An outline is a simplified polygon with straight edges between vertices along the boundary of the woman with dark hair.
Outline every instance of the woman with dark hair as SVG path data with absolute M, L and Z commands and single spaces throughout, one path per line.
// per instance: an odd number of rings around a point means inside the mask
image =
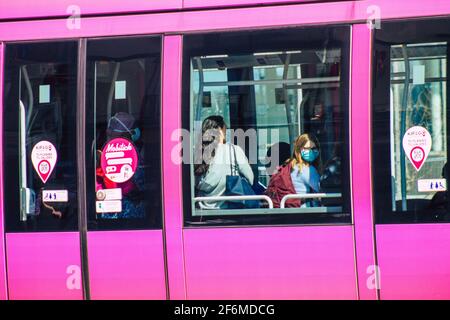
M 201 150 L 196 152 L 197 156 L 194 168 L 194 172 L 196 179 L 196 187 L 197 195 L 205 197 L 220 196 L 224 195 L 226 188 L 226 177 L 232 174 L 231 169 L 232 166 L 238 170 L 239 175 L 247 179 L 251 186 L 253 184 L 254 176 L 244 151 L 238 146 L 226 142 L 226 125 L 224 119 L 220 116 L 215 115 L 205 119 L 202 124 L 202 139 Z M 210 201 L 202 203 L 204 208 L 211 209 L 228 208 L 227 203 L 223 201 Z

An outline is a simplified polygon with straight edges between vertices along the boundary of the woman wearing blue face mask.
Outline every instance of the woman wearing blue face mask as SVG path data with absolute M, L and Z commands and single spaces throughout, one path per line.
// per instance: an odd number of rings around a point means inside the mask
M 321 164 L 318 139 L 311 134 L 306 133 L 299 136 L 295 141 L 293 154 L 289 162 L 291 169 L 291 179 L 295 190 L 297 194 L 318 193 L 320 189 L 320 178 Z M 318 199 L 308 200 L 302 201 L 301 207 L 315 207 L 320 205 Z

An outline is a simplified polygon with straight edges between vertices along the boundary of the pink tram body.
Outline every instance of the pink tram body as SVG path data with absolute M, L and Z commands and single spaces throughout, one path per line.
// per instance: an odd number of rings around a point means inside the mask
M 447 220 L 383 219 L 390 213 L 382 211 L 403 212 L 379 205 L 386 196 L 409 204 L 415 198 L 399 191 L 385 189 L 385 196 L 375 180 L 385 174 L 376 167 L 381 155 L 374 145 L 385 145 L 377 139 L 375 101 L 378 94 L 374 88 L 377 70 L 377 32 L 383 32 L 385 23 L 406 23 L 417 20 L 450 19 L 450 1 L 390 0 L 352 1 L 253 0 L 77 1 L 80 17 L 73 17 L 72 1 L 17 1 L 0 3 L 0 104 L 2 108 L 0 125 L 2 164 L 0 174 L 0 299 L 364 299 L 450 299 L 450 225 Z M 343 106 L 342 135 L 345 158 L 341 184 L 346 185 L 348 198 L 342 208 L 349 214 L 344 220 L 336 213 L 336 220 L 288 220 L 298 213 L 280 214 L 287 219 L 249 223 L 243 211 L 235 220 L 222 215 L 209 225 L 197 217 L 195 204 L 191 205 L 189 167 L 174 160 L 174 150 L 181 142 L 172 134 L 181 128 L 189 127 L 189 113 L 195 103 L 186 98 L 190 78 L 196 85 L 205 76 L 209 82 L 228 81 L 224 86 L 230 96 L 235 87 L 228 82 L 237 73 L 225 67 L 228 79 L 222 80 L 223 66 L 215 69 L 211 66 L 215 57 L 232 56 L 234 47 L 227 53 L 208 35 L 249 32 L 249 42 L 272 59 L 277 51 L 292 52 L 292 60 L 304 61 L 301 52 L 310 51 L 308 30 L 316 28 L 329 30 L 312 34 L 320 43 L 322 34 L 333 34 L 340 68 L 340 88 L 346 88 L 339 98 Z M 157 149 L 160 197 L 151 198 L 150 202 L 160 202 L 152 214 L 161 216 L 159 222 L 149 227 L 90 227 L 88 213 L 95 201 L 87 195 L 89 183 L 82 176 L 93 176 L 82 163 L 89 160 L 90 145 L 79 138 L 89 136 L 91 80 L 97 84 L 94 91 L 103 85 L 98 78 L 106 64 L 128 66 L 124 60 L 107 61 L 107 51 L 132 48 L 124 45 L 110 45 L 115 40 L 150 36 L 161 40 L 154 45 L 160 56 L 155 59 L 144 57 L 141 66 L 157 63 L 160 80 L 158 98 L 159 132 L 151 147 Z M 10 68 L 8 62 L 21 63 L 31 55 L 20 49 L 21 45 L 47 44 L 71 42 L 66 52 L 74 51 L 73 61 L 77 61 L 74 108 L 83 111 L 74 118 L 74 149 L 85 145 L 86 153 L 74 153 L 77 180 L 74 199 L 77 206 L 75 229 L 49 229 L 30 226 L 34 218 L 24 217 L 19 224 L 20 209 L 9 195 L 19 192 L 17 165 L 11 168 L 12 151 L 20 134 L 8 112 L 19 104 L 10 102 L 17 70 L 23 78 L 24 67 Z M 282 48 L 284 38 L 274 46 L 259 46 L 258 32 L 296 32 L 297 28 L 305 31 L 296 38 L 299 48 Z M 392 71 L 404 60 L 396 55 L 403 47 L 412 56 L 415 46 L 402 45 L 400 31 L 389 47 Z M 41 49 L 27 52 L 43 55 L 25 67 L 34 86 L 33 73 L 41 72 L 33 63 L 47 63 Z M 211 88 L 212 105 L 203 106 L 201 112 L 208 112 L 219 105 L 214 95 L 219 94 Z M 293 97 L 306 96 L 307 87 L 298 86 L 289 92 Z M 310 69 L 300 67 L 302 61 L 287 73 L 307 75 Z M 252 67 L 251 81 L 257 81 L 263 67 Z M 283 67 L 281 63 L 276 72 L 265 68 L 264 75 L 281 76 Z M 45 100 L 44 80 L 39 84 L 40 99 Z M 432 47 L 446 47 L 445 40 L 433 41 Z M 55 74 L 62 70 L 63 59 L 56 61 Z M 391 41 L 390 34 L 380 36 L 380 43 Z M 421 42 L 408 34 L 404 43 Z M 70 19 L 78 19 L 79 27 L 69 27 Z M 397 169 L 393 161 L 391 176 L 398 178 Z M 310 125 L 299 117 L 298 128 Z M 257 96 L 255 104 L 262 110 L 264 104 Z M 334 29 L 342 27 L 342 36 L 335 36 Z M 333 59 L 332 54 L 325 53 L 322 60 Z M 236 57 L 249 57 L 237 49 Z M 236 119 L 231 111 L 227 121 L 232 122 Z M 210 45 L 219 47 L 215 50 L 202 49 Z M 80 87 L 80 69 L 85 78 Z M 421 178 L 439 178 L 439 173 Z M 434 129 L 433 141 L 440 139 Z M 397 135 L 392 129 L 391 144 Z M 396 76 L 401 77 L 406 71 L 401 69 Z M 419 74 L 412 62 L 413 75 Z M 130 71 L 128 81 L 137 71 Z M 115 81 L 116 99 L 119 86 Z M 230 97 L 229 108 L 235 107 Z M 381 28 L 375 27 L 381 18 Z

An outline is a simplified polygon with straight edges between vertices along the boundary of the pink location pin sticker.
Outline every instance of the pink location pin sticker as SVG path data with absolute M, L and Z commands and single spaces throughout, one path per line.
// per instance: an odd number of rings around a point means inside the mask
M 410 158 L 413 165 L 416 169 L 417 170 L 419 170 L 421 167 L 424 161 L 425 157 L 425 153 L 422 147 L 417 146 L 412 149 L 410 154 Z
M 52 143 L 48 141 L 40 141 L 33 147 L 31 155 L 33 166 L 38 175 L 44 184 L 46 183 L 50 176 L 56 164 L 57 158 L 57 153 L 56 149 Z
M 48 180 L 50 169 L 50 163 L 46 160 L 41 160 L 38 166 L 38 172 L 40 176 L 44 183 Z
M 422 168 L 428 156 L 431 149 L 432 141 L 431 135 L 426 128 L 419 126 L 415 126 L 408 129 L 405 134 L 403 138 L 403 148 L 407 156 L 414 168 L 418 171 Z

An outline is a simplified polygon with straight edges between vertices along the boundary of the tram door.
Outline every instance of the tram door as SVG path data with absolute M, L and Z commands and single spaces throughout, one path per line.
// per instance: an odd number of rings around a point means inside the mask
M 450 119 L 448 91 L 448 78 L 449 35 L 441 32 L 450 28 L 450 19 L 386 22 L 381 29 L 375 32 L 375 51 L 373 87 L 374 152 L 377 156 L 373 159 L 377 254 L 380 276 L 380 299 L 450 299 L 450 229 L 449 174 L 448 164 L 449 154 L 449 129 Z
M 152 298 L 165 299 L 166 295 L 162 237 L 159 147 L 160 37 L 123 40 L 87 40 L 5 44 L 4 107 L 4 206 L 9 299 L 77 299 Z
M 96 299 L 166 299 L 163 247 L 161 195 L 160 81 L 161 77 L 161 37 L 156 37 L 105 40 L 88 40 L 87 45 L 86 120 L 87 172 L 88 235 L 87 240 L 91 298 Z

